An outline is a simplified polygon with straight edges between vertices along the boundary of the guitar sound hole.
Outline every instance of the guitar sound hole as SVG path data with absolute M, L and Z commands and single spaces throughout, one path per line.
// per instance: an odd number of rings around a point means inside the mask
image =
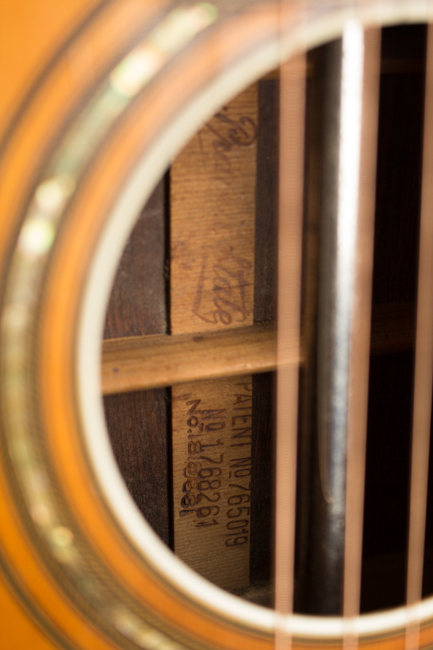
M 382 40 L 374 260 L 372 334 L 370 371 L 361 607 L 364 612 L 405 604 L 409 464 L 413 381 L 413 347 L 420 199 L 426 32 L 424 24 L 382 29 Z M 169 387 L 104 396 L 106 420 L 115 456 L 126 485 L 141 512 L 166 545 L 175 550 L 176 520 L 182 512 L 202 529 L 220 524 L 221 482 L 218 469 L 225 443 L 215 434 L 206 453 L 203 438 L 194 438 L 195 425 L 206 424 L 203 404 L 189 415 L 191 444 L 201 443 L 201 468 L 186 474 L 182 505 L 174 501 L 176 456 L 172 393 Z M 252 310 L 232 294 L 232 311 L 217 312 L 221 321 L 233 318 L 239 327 L 249 310 L 254 324 L 273 323 L 276 316 L 277 179 L 278 171 L 278 74 L 271 75 L 257 83 L 257 118 L 246 114 L 236 121 L 223 106 L 217 117 L 222 130 L 216 133 L 213 121 L 211 143 L 218 161 L 213 170 L 219 183 L 237 147 L 241 153 L 254 143 L 256 150 L 256 181 L 251 187 L 255 223 L 254 268 L 251 272 L 254 298 Z M 143 209 L 124 252 L 112 290 L 103 338 L 173 334 L 175 320 L 169 290 L 175 267 L 170 244 L 179 189 L 173 190 L 181 172 L 173 169 L 166 174 Z M 240 509 L 226 540 L 240 546 L 249 539 L 248 583 L 231 591 L 265 606 L 272 607 L 275 373 L 266 372 L 252 376 L 250 410 L 241 412 L 251 424 L 251 435 L 245 434 L 232 471 L 242 469 L 250 484 L 244 499 L 241 495 L 248 482 L 238 477 L 238 492 L 228 493 L 231 507 Z M 320 200 L 316 174 L 320 176 L 322 81 L 320 74 L 322 47 L 308 54 L 306 126 L 306 214 Z M 308 469 L 313 452 L 314 423 L 304 414 L 300 418 L 297 526 L 301 532 L 308 515 Z M 433 480 L 429 480 L 424 595 L 433 594 Z M 316 398 L 314 382 L 304 368 L 301 372 L 301 408 L 313 409 Z M 297 539 L 295 595 L 298 591 L 304 563 L 310 561 L 315 547 L 301 549 L 302 531 Z M 219 283 L 236 273 L 220 255 Z M 314 265 L 304 269 L 303 298 L 305 306 L 310 276 L 318 271 Z M 197 327 L 197 344 L 207 325 L 209 313 L 194 305 L 204 327 Z M 306 216 L 304 238 L 304 256 L 312 244 Z M 195 392 L 189 389 L 184 402 L 193 410 Z M 228 141 L 227 120 L 235 122 L 233 139 Z M 231 169 L 227 182 L 235 183 L 238 167 Z M 303 601 L 295 598 L 295 608 L 305 612 Z M 227 404 L 215 403 L 212 409 L 228 410 Z M 236 534 L 235 521 L 244 522 Z M 237 288 L 242 284 L 237 266 Z

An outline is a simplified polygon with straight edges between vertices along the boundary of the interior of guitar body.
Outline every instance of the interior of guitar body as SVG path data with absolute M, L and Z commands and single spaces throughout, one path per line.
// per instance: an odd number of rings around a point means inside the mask
M 278 174 L 279 146 L 279 71 L 274 71 L 220 109 L 173 162 L 142 211 L 123 254 L 113 286 L 106 318 L 103 347 L 103 384 L 105 416 L 114 453 L 125 482 L 139 510 L 160 537 L 180 558 L 213 582 L 249 600 L 268 607 L 273 607 L 275 438 L 275 328 L 277 312 Z M 405 601 L 416 306 L 427 28 L 424 24 L 383 28 L 381 47 L 374 252 L 361 598 L 362 613 L 402 605 Z M 304 361 L 315 356 L 318 258 L 323 167 L 324 95 L 325 46 L 308 52 L 306 84 L 302 309 L 301 325 L 303 346 L 300 368 L 296 551 L 295 562 L 295 611 L 316 614 L 302 583 L 321 540 L 313 533 L 309 513 L 315 459 L 317 383 L 314 367 Z M 133 356 L 147 344 L 159 350 L 150 379 L 167 365 L 164 357 L 175 359 L 158 385 L 146 390 L 120 385 L 119 355 L 122 350 Z M 431 475 L 427 508 L 423 595 L 433 594 L 433 479 Z M 186 384 L 180 378 L 189 365 L 189 351 L 206 344 L 211 352 L 203 358 L 201 372 L 187 374 Z M 227 360 L 228 376 L 212 374 L 217 358 Z M 180 353 L 172 347 L 178 340 Z

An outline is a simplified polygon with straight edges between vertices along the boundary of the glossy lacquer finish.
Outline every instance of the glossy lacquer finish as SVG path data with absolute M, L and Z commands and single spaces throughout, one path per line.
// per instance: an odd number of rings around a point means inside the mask
M 433 4 L 426 2 L 287 2 L 217 1 L 210 3 L 122 0 L 93 3 L 72 0 L 62 3 L 21 1 L 1 8 L 1 110 L 0 259 L 1 322 L 0 607 L 2 648 L 106 650 L 121 648 L 159 648 L 270 649 L 274 645 L 275 613 L 221 592 L 179 563 L 142 519 L 117 471 L 103 418 L 99 384 L 100 342 L 111 283 L 124 245 L 138 213 L 174 157 L 201 125 L 221 106 L 287 58 L 341 36 L 349 18 L 371 27 L 403 21 L 427 22 L 433 14 Z M 344 628 L 342 619 L 285 615 L 279 619 L 278 630 L 296 647 L 341 647 Z M 404 609 L 355 619 L 351 629 L 363 645 L 373 648 L 404 648 L 406 618 Z M 422 647 L 433 642 L 433 603 L 425 600 L 420 610 Z

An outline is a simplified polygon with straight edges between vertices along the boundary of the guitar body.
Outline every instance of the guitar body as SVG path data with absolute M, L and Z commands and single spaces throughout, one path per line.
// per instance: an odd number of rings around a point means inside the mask
M 170 163 L 199 128 L 218 108 L 279 65 L 280 47 L 285 58 L 338 37 L 347 18 L 355 15 L 367 26 L 405 22 L 426 22 L 433 17 L 433 3 L 420 1 L 344 3 L 314 3 L 306 10 L 303 2 L 241 1 L 194 4 L 146 0 L 83 1 L 22 0 L 3 9 L 0 30 L 2 38 L 0 128 L 0 193 L 1 403 L 0 442 L 0 641 L 5 649 L 53 650 L 57 648 L 80 650 L 156 649 L 270 650 L 274 646 L 275 612 L 242 601 L 206 582 L 177 560 L 142 519 L 116 467 L 105 426 L 99 384 L 100 342 L 111 285 L 122 250 L 141 209 Z M 280 622 L 282 632 L 293 634 L 293 647 L 341 648 L 342 619 L 297 616 Z M 355 625 L 363 646 L 380 649 L 404 647 L 405 614 L 402 608 L 386 615 L 363 616 Z M 424 647 L 433 643 L 433 602 L 424 601 L 420 644 Z

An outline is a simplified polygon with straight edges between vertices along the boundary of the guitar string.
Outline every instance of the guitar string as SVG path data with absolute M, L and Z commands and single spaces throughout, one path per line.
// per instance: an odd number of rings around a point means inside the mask
M 298 371 L 285 366 L 284 359 L 299 348 L 300 244 L 302 204 L 299 193 L 302 182 L 299 161 L 303 159 L 303 143 L 295 138 L 303 133 L 303 119 L 305 88 L 305 57 L 298 58 L 281 66 L 281 111 L 280 198 L 278 359 L 277 418 L 276 553 L 275 604 L 277 616 L 276 647 L 291 647 L 290 631 L 277 620 L 280 614 L 291 614 L 293 610 L 295 479 Z M 344 645 L 357 645 L 350 623 L 359 612 L 365 463 L 365 445 L 368 383 L 373 228 L 375 149 L 377 130 L 379 31 L 375 30 L 366 37 L 363 129 L 371 139 L 362 146 L 367 155 L 363 155 L 362 199 L 360 203 L 360 228 L 358 240 L 358 274 L 356 292 L 356 313 L 352 339 L 349 420 L 348 478 L 346 505 L 346 526 L 343 612 L 347 622 Z M 430 295 L 428 280 L 433 272 L 433 259 L 429 252 L 433 242 L 433 220 L 429 213 L 428 205 L 433 203 L 433 192 L 427 182 L 433 172 L 433 127 L 429 129 L 427 120 L 425 125 L 416 349 L 408 570 L 407 579 L 407 620 L 406 647 L 410 650 L 420 646 L 415 604 L 421 599 L 426 507 L 433 364 L 433 299 Z M 430 27 L 427 65 L 426 116 L 433 108 L 433 41 Z M 285 217 L 288 213 L 296 216 L 290 223 Z M 289 278 L 291 282 L 282 282 L 282 278 Z M 366 180 L 366 169 L 370 172 Z
M 359 100 L 362 104 L 361 113 L 359 188 L 356 247 L 356 260 L 352 331 L 351 330 L 349 385 L 346 508 L 344 565 L 343 614 L 345 618 L 343 648 L 358 647 L 358 640 L 354 633 L 354 618 L 359 615 L 360 606 L 365 471 L 370 345 L 370 336 L 375 198 L 376 164 L 378 118 L 380 49 L 380 29 L 369 29 L 364 32 L 364 60 L 358 62 L 363 68 L 363 78 Z
M 299 343 L 300 268 L 302 204 L 300 190 L 303 186 L 300 161 L 304 159 L 302 141 L 296 142 L 295 130 L 303 138 L 304 117 L 306 56 L 281 66 L 280 159 L 279 290 L 277 410 L 276 563 L 275 591 L 277 620 L 276 635 L 276 647 L 291 648 L 290 630 L 278 624 L 279 615 L 293 613 L 296 465 L 296 450 L 298 369 L 284 367 L 284 357 L 294 353 Z M 346 512 L 350 512 L 346 533 L 344 614 L 349 622 L 359 613 L 363 512 L 363 494 L 365 463 L 365 445 L 367 410 L 372 264 L 372 254 L 374 206 L 375 149 L 370 140 L 365 148 L 368 154 L 363 156 L 363 200 L 359 210 L 363 219 L 357 242 L 358 249 L 356 321 L 352 339 L 352 367 L 357 370 L 351 376 L 352 393 L 358 397 L 352 401 L 349 425 L 350 446 L 348 462 L 348 476 L 355 477 L 350 483 Z M 364 89 L 362 87 L 362 28 L 353 22 L 346 27 L 346 49 L 350 51 L 358 30 L 358 60 L 349 61 L 343 83 L 352 78 L 358 65 L 360 89 L 369 91 L 363 122 L 364 130 L 376 141 L 377 119 L 379 41 L 376 33 L 368 38 L 368 53 Z M 351 209 L 357 212 L 359 170 L 355 164 L 353 174 L 355 187 Z M 345 645 L 356 643 L 349 624 L 345 638 Z M 355 100 L 360 113 L 362 101 L 362 91 Z M 353 97 L 349 97 L 349 113 L 353 108 Z M 286 215 L 297 215 L 290 224 Z M 288 113 L 301 109 L 297 116 Z M 293 210 L 289 208 L 290 201 L 294 201 Z M 353 140 L 349 152 L 353 156 Z
M 291 358 L 299 358 L 300 346 L 301 263 L 302 253 L 303 181 L 306 57 L 305 52 L 280 65 L 280 131 L 279 174 L 278 271 L 277 365 L 276 470 L 276 489 L 275 574 L 275 650 L 290 650 L 292 643 L 290 627 L 290 616 L 293 612 L 295 532 L 296 474 L 299 366 L 289 362 Z M 293 11 L 293 5 L 282 0 L 280 6 L 280 47 L 284 49 L 283 37 L 285 20 Z M 303 17 L 303 2 L 298 5 L 300 11 L 299 16 Z
M 431 279 L 433 275 L 433 186 L 431 181 L 433 174 L 433 122 L 431 118 L 433 111 L 433 26 L 429 25 L 428 30 L 425 101 L 425 115 L 423 145 L 423 161 L 421 205 L 416 332 L 414 391 L 410 491 L 409 531 L 406 606 L 407 619 L 405 645 L 407 650 L 413 650 L 420 647 L 419 617 L 416 605 L 421 601 L 424 555 L 429 454 L 433 375 L 433 293 L 431 289 Z

